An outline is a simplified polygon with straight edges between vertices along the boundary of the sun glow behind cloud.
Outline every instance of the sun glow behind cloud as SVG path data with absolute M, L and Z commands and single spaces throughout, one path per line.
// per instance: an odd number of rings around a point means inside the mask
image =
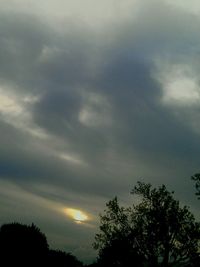
M 69 208 L 66 208 L 65 211 L 66 215 L 67 215 L 73 219 L 76 223 L 81 223 L 87 221 L 89 219 L 88 215 L 87 215 L 83 212 L 81 210 Z

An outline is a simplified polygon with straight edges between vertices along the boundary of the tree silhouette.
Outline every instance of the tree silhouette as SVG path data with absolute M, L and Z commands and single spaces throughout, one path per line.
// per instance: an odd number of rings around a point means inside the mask
M 127 267 L 133 267 L 131 266 L 137 267 L 135 266 L 140 267 L 143 260 L 142 258 L 137 252 L 131 245 L 129 239 L 122 237 L 117 239 L 117 238 L 112 240 L 108 245 L 101 250 L 99 257 L 98 263 L 102 266 L 108 267 L 113 266 L 117 266 L 122 267 L 126 266 Z
M 200 173 L 196 173 L 198 174 L 194 174 L 191 178 L 194 182 L 195 181 L 196 194 L 198 197 L 199 200 L 200 198 Z
M 46 237 L 40 230 L 40 229 L 33 224 L 29 226 L 17 223 L 3 224 L 0 229 L 0 266 L 10 267 L 11 266 L 23 266 L 21 267 L 33 266 L 66 267 L 81 267 L 82 263 L 74 256 L 69 253 L 67 253 L 57 250 L 50 250 L 47 241 Z
M 54 266 L 65 267 L 79 267 L 83 266 L 81 262 L 77 260 L 77 258 L 71 254 L 70 253 L 66 253 L 62 251 L 58 250 L 49 250 L 48 262 L 47 266 L 54 267 Z
M 36 266 L 42 264 L 45 262 L 48 252 L 48 245 L 46 237 L 33 223 L 31 226 L 24 225 L 17 223 L 13 223 L 9 224 L 5 224 L 1 226 L 0 231 L 0 260 L 6 263 L 5 267 L 6 266 Z
M 132 266 L 149 266 L 153 267 L 160 266 L 164 267 L 171 266 L 184 266 L 192 262 L 195 258 L 198 259 L 200 235 L 200 224 L 196 222 L 194 217 L 186 206 L 181 208 L 178 201 L 173 198 L 173 192 L 169 192 L 164 185 L 155 189 L 149 184 L 141 183 L 139 181 L 132 191 L 132 194 L 136 194 L 140 198 L 140 203 L 127 208 L 119 206 L 117 198 L 115 198 L 106 204 L 107 208 L 102 216 L 100 214 L 100 231 L 95 237 L 94 247 L 99 250 L 99 262 L 108 262 L 105 251 L 109 251 L 109 256 L 110 266 L 127 266 L 128 257 L 132 263 Z M 121 243 L 121 240 L 126 243 Z

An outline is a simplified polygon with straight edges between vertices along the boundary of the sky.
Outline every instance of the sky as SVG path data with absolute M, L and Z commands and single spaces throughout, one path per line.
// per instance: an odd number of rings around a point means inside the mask
M 200 22 L 200 2 L 196 0 L 100 0 L 0 0 L 0 215 L 0 224 L 15 221 L 28 224 L 34 222 L 46 235 L 51 247 L 69 251 L 85 262 L 93 261 L 96 254 L 92 247 L 94 236 L 98 231 L 99 215 L 105 208 L 105 203 L 117 195 L 121 205 L 130 205 L 134 200 L 130 193 L 137 181 L 149 182 L 154 186 L 165 184 L 169 190 L 174 190 L 176 198 L 180 200 L 181 205 L 188 205 L 193 213 L 199 218 L 199 204 L 194 194 L 194 186 L 189 177 L 200 170 L 200 38 L 199 34 Z

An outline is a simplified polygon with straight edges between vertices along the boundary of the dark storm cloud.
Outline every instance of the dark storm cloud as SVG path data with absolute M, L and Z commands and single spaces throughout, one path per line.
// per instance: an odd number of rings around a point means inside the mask
M 97 174 L 88 170 L 87 166 L 77 164 L 66 160 L 62 160 L 42 146 L 42 144 L 32 144 L 25 134 L 24 135 L 13 127 L 1 121 L 1 134 L 3 142 L 0 145 L 1 150 L 0 159 L 0 176 L 5 179 L 16 182 L 27 189 L 27 186 L 33 187 L 33 183 L 44 183 L 56 186 L 63 185 L 66 190 L 73 191 L 81 193 L 85 192 L 85 194 L 94 194 L 98 192 L 100 188 L 103 192 L 103 186 L 101 182 L 93 178 Z M 65 197 L 55 193 L 55 197 L 57 201 L 67 199 Z M 104 190 L 104 194 L 109 191 L 108 190 Z M 100 179 L 100 174 L 96 177 Z
M 96 57 L 95 49 L 91 50 L 92 44 L 84 41 L 84 36 L 78 38 L 72 35 L 60 38 L 56 33 L 45 27 L 34 18 L 30 17 L 26 24 L 27 18 L 16 17 L 15 19 L 4 18 L 6 29 L 2 29 L 3 37 L 10 45 L 5 46 L 7 50 L 3 55 L 6 59 L 13 58 L 14 64 L 7 60 L 7 75 L 3 74 L 3 78 L 7 77 L 8 84 L 11 81 L 21 87 L 21 80 L 26 83 L 19 89 L 40 91 L 42 97 L 33 107 L 33 116 L 36 124 L 59 137 L 64 138 L 72 149 L 93 161 L 96 155 L 98 160 L 110 147 L 110 135 L 120 147 L 120 135 L 123 140 L 119 150 L 139 151 L 136 153 L 147 155 L 153 153 L 163 154 L 175 152 L 179 154 L 179 149 L 174 149 L 174 143 L 181 148 L 183 142 L 187 148 L 188 133 L 182 129 L 182 125 L 174 128 L 178 131 L 172 134 L 171 130 L 176 123 L 175 118 L 166 115 L 167 110 L 158 105 L 156 101 L 160 93 L 160 88 L 151 75 L 153 64 L 152 60 L 154 55 L 162 51 L 163 43 L 167 39 L 161 28 L 155 30 L 156 21 L 152 21 L 153 14 L 149 13 L 151 24 L 144 20 L 143 33 L 138 32 L 143 21 L 138 20 L 138 26 L 127 32 L 127 35 L 118 36 L 119 41 L 110 45 L 108 51 L 101 53 L 105 59 L 102 74 L 97 77 L 90 77 L 88 66 L 91 59 Z M 87 91 L 89 86 L 89 92 L 102 93 L 111 100 L 114 111 L 113 119 L 115 124 L 119 126 L 119 131 L 115 125 L 106 131 L 88 128 L 77 120 L 83 102 L 81 91 Z M 162 26 L 169 29 L 172 24 L 171 20 L 175 19 L 172 13 L 168 16 L 161 10 L 164 16 Z M 178 30 L 183 27 L 182 18 L 178 26 Z M 176 42 L 182 44 L 182 35 Z M 167 123 L 163 121 L 163 116 L 167 117 Z M 129 29 L 132 25 L 126 25 Z M 5 67 L 3 60 L 1 65 Z M 169 37 L 168 43 L 172 42 Z M 148 139 L 144 137 L 148 134 Z M 171 140 L 167 136 L 171 135 Z
M 83 51 L 87 43 L 80 36 L 80 38 L 69 32 L 67 37 L 65 38 L 51 28 L 37 16 L 31 15 L 17 14 L 1 13 L 1 22 L 0 26 L 1 42 L 0 61 L 1 59 L 0 69 L 1 73 L 0 74 L 1 82 L 10 84 L 19 91 L 23 90 L 25 91 L 45 93 L 51 90 L 58 90 L 66 86 L 66 80 L 68 87 L 72 82 L 72 85 L 84 81 L 86 75 L 89 75 L 86 69 L 87 63 L 86 52 Z
M 178 62 L 184 61 L 185 56 L 183 52 L 187 51 L 191 55 L 198 40 L 196 36 L 197 22 L 189 14 L 185 19 L 185 14 L 164 5 L 158 5 L 159 14 L 155 17 L 155 6 L 151 5 L 143 8 L 137 22 L 131 21 L 122 25 L 118 29 L 110 27 L 110 36 L 109 43 L 102 35 L 100 39 L 95 33 L 89 33 L 86 28 L 84 32 L 78 29 L 78 25 L 63 35 L 46 25 L 40 18 L 16 14 L 11 18 L 8 13 L 1 16 L 1 62 L 0 66 L 2 84 L 15 93 L 23 95 L 24 93 L 39 94 L 39 100 L 26 108 L 32 113 L 34 123 L 56 139 L 62 139 L 62 145 L 58 145 L 59 150 L 77 154 L 90 165 L 82 176 L 106 177 L 102 181 L 106 182 L 111 181 L 109 190 L 116 191 L 111 185 L 115 177 L 107 177 L 111 168 L 106 160 L 107 156 L 112 158 L 117 167 L 119 161 L 123 163 L 132 158 L 138 162 L 146 162 L 146 169 L 153 167 L 153 174 L 157 165 L 169 167 L 172 158 L 177 160 L 181 158 L 185 162 L 190 158 L 195 169 L 199 152 L 199 144 L 198 137 L 188 125 L 184 125 L 174 116 L 171 110 L 160 104 L 159 100 L 162 94 L 160 85 L 154 78 L 152 74 L 155 68 L 155 57 L 167 54 L 176 58 Z M 36 153 L 24 151 L 18 155 L 22 154 L 21 160 L 3 160 L 2 174 L 12 178 L 18 173 L 18 179 L 26 177 L 37 179 L 54 179 L 71 184 L 68 177 L 79 177 L 79 171 L 71 172 L 69 166 L 63 167 L 63 163 L 55 160 L 54 165 L 48 163 L 54 160 L 44 148 L 41 162 Z M 90 125 L 90 122 L 80 120 L 81 109 L 87 109 L 89 105 L 89 112 L 97 114 L 94 120 L 99 121 L 106 113 L 110 120 L 108 124 Z M 97 98 L 88 102 L 92 94 Z M 93 65 L 96 61 L 97 69 L 93 70 Z M 86 185 L 91 179 L 84 178 Z M 103 97 L 98 104 L 98 96 Z M 93 183 L 99 183 L 97 177 Z M 108 102 L 108 104 L 103 103 L 105 98 Z M 83 188 L 81 180 L 79 188 Z M 111 109 L 106 110 L 109 104 Z M 143 170 L 141 175 L 147 172 Z M 155 160 L 151 159 L 154 154 Z M 141 172 L 135 169 L 136 173 Z M 12 163 L 12 167 L 8 167 Z
M 0 20 L 0 32 L 1 36 L 0 40 L 1 44 L 0 58 L 1 62 L 0 67 L 0 72 L 1 82 L 6 82 L 13 83 L 14 86 L 19 86 L 20 89 L 23 89 L 26 83 L 32 88 L 34 86 L 34 82 L 33 78 L 35 74 L 35 62 L 41 52 L 43 45 L 49 41 L 50 36 L 49 29 L 39 21 L 35 18 L 31 16 L 22 15 L 18 15 L 12 14 L 12 15 L 1 13 Z

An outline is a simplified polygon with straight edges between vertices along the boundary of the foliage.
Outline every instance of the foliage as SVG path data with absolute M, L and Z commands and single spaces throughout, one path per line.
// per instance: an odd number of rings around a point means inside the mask
M 61 267 L 69 266 L 70 267 L 79 267 L 83 266 L 81 262 L 77 260 L 77 258 L 71 254 L 70 253 L 66 253 L 62 251 L 58 250 L 49 250 L 48 265 L 48 266 L 52 267 L 56 266 Z
M 22 266 L 26 266 L 28 264 L 38 264 L 39 262 L 43 264 L 47 255 L 48 249 L 48 245 L 46 237 L 33 223 L 31 226 L 24 225 L 17 223 L 12 223 L 10 224 L 5 224 L 1 226 L 0 231 L 0 254 L 2 262 L 7 262 L 8 267 L 14 264 L 14 267 L 17 263 Z
M 76 257 L 68 253 L 56 250 L 50 250 L 47 241 L 46 237 L 40 230 L 40 229 L 33 224 L 29 226 L 17 223 L 3 224 L 0 229 L 0 260 L 1 258 L 0 266 L 20 266 L 24 267 L 31 266 L 52 266 L 62 267 L 66 266 L 71 267 L 80 267 L 83 265 L 76 258 Z
M 196 194 L 198 197 L 199 200 L 200 198 L 200 173 L 196 173 L 198 174 L 194 174 L 191 178 L 194 182 L 195 181 Z
M 128 258 L 132 265 L 130 266 L 176 266 L 179 264 L 183 265 L 191 261 L 198 254 L 200 235 L 200 224 L 196 222 L 194 217 L 186 206 L 181 208 L 178 201 L 173 198 L 173 192 L 169 192 L 164 185 L 158 188 L 154 188 L 149 184 L 138 182 L 137 186 L 132 190 L 132 194 L 139 196 L 141 200 L 139 204 L 126 208 L 119 206 L 117 198 L 115 198 L 106 204 L 107 208 L 102 216 L 100 214 L 100 231 L 95 237 L 94 247 L 99 251 L 99 261 L 104 261 L 108 262 L 108 258 L 105 251 L 109 251 L 109 266 L 127 266 Z M 116 245 L 118 242 L 120 246 Z

